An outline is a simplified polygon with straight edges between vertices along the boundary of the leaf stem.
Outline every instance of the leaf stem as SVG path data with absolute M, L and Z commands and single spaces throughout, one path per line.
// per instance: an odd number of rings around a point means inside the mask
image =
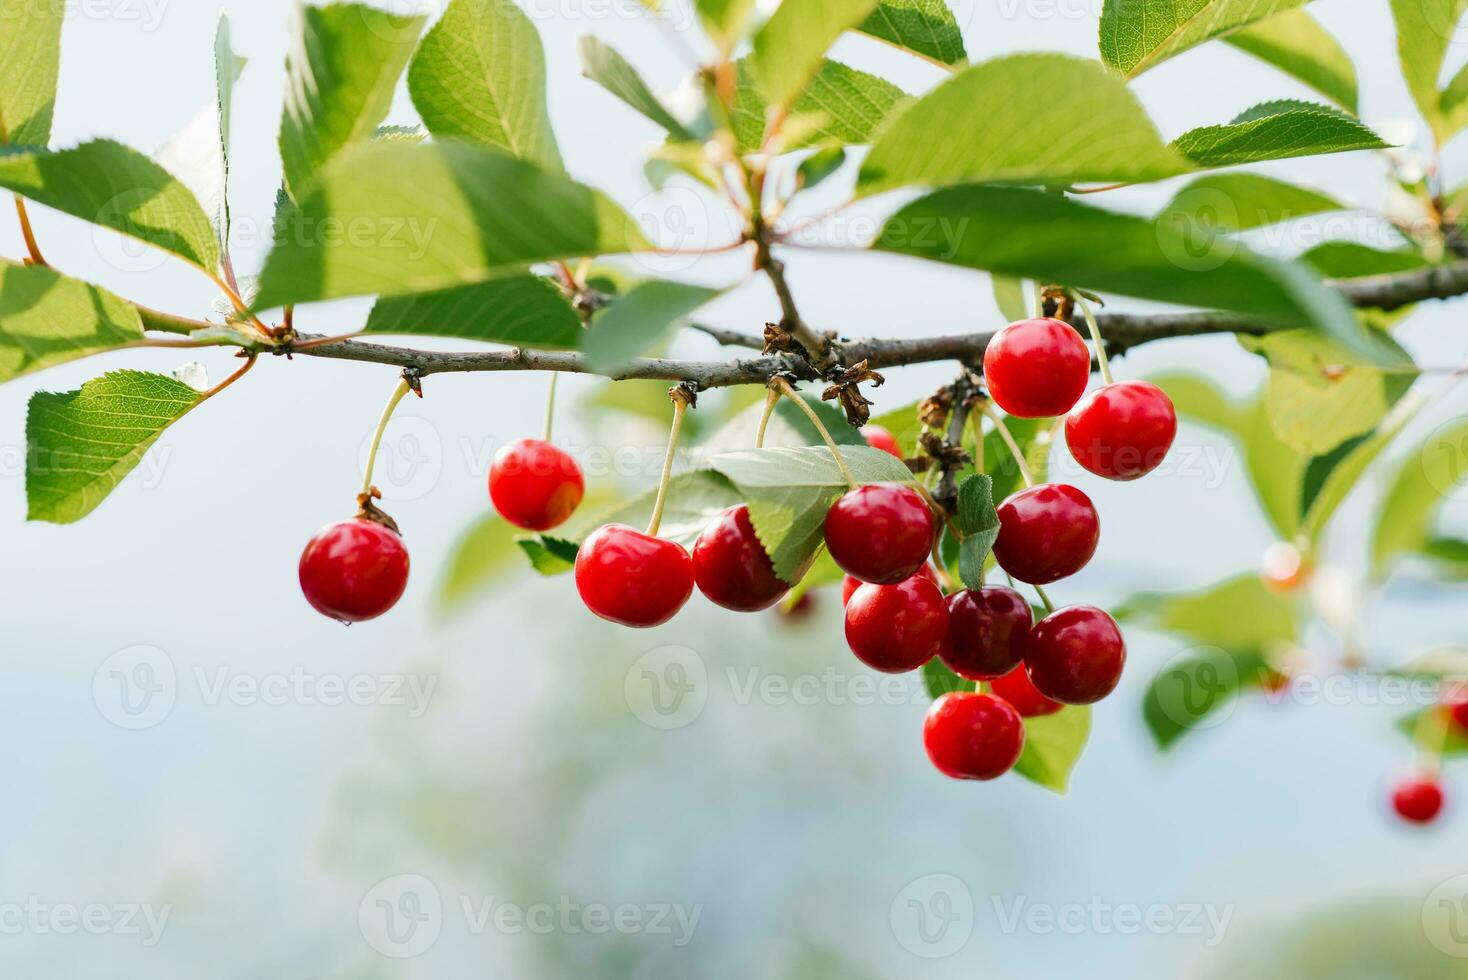
M 848 466 L 837 445 L 815 411 L 801 398 L 785 378 L 777 376 L 772 381 L 785 396 L 795 403 L 807 416 L 823 439 L 833 456 L 835 463 L 852 491 L 858 487 L 858 483 Z
M 1020 448 L 1003 420 L 987 401 L 980 409 L 994 424 L 1003 441 L 1011 454 L 1020 472 L 1027 489 L 1035 486 L 1035 478 Z
M 762 449 L 766 435 L 768 425 L 780 396 L 780 392 L 772 387 L 767 390 L 767 396 L 756 434 L 755 449 Z
M 366 466 L 362 494 L 370 496 L 372 491 L 373 477 L 378 452 L 386 429 L 398 405 L 412 389 L 410 381 L 405 377 L 400 379 L 381 416 L 372 441 Z
M 652 514 L 645 533 L 650 536 L 657 536 L 659 531 L 667 499 L 679 436 L 685 412 L 688 406 L 688 399 L 680 393 L 672 394 L 674 414 L 669 436 L 669 440 L 658 490 Z
M 549 443 L 552 439 L 554 416 L 559 372 L 550 372 L 551 376 L 546 399 L 544 423 L 544 441 Z
M 1096 353 L 1103 381 L 1107 385 L 1113 384 L 1113 379 L 1105 346 L 1098 323 L 1088 301 L 1082 296 L 1076 293 L 1075 298 L 1083 313 Z
M 250 354 L 243 365 L 215 386 L 202 393 L 200 403 L 213 397 L 228 388 L 250 371 L 254 366 L 257 360 L 257 355 Z
M 14 198 L 23 237 L 30 259 L 31 264 L 45 267 L 49 267 L 49 263 L 45 259 L 41 251 L 32 227 L 24 199 L 18 193 Z

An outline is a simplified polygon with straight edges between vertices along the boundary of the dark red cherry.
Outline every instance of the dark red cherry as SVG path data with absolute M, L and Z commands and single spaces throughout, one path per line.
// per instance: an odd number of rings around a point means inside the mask
M 623 625 L 642 628 L 657 626 L 670 620 L 683 606 L 690 596 L 694 585 L 693 566 L 688 552 L 676 542 L 651 536 L 625 525 L 613 524 L 596 529 L 581 545 L 576 559 L 574 575 L 578 591 L 587 608 L 601 618 Z
M 947 605 L 940 589 L 925 578 L 915 576 L 897 585 L 862 585 L 853 596 L 845 609 L 845 635 L 852 651 L 861 661 L 874 669 L 888 673 L 902 673 L 922 667 L 938 653 L 946 639 L 948 624 Z
M 1060 416 L 1069 412 L 1084 392 L 1090 376 L 1091 355 L 1080 335 L 1067 323 L 1051 318 L 1035 318 L 1010 324 L 999 331 L 989 343 L 984 356 L 984 379 L 991 397 L 1006 413 L 1021 418 L 1039 418 Z
M 301 588 L 308 601 L 320 613 L 344 623 L 368 621 L 383 615 L 397 603 L 405 591 L 409 573 L 409 557 L 401 535 L 382 524 L 360 517 L 330 525 L 323 529 L 309 541 L 301 556 L 298 569 Z
M 1468 698 L 1460 694 L 1457 699 L 1450 704 L 1449 708 L 1451 721 L 1460 733 L 1468 732 Z
M 766 609 L 775 604 L 789 589 L 789 585 L 777 577 L 770 559 L 757 537 L 746 505 L 741 504 L 725 510 L 708 525 L 694 544 L 691 557 L 696 584 L 706 597 L 719 606 L 736 611 L 751 612 Z
M 1008 673 L 1021 663 L 1027 639 L 1033 624 L 1033 612 L 1027 600 L 1013 589 L 1000 586 L 987 586 L 980 589 L 960 591 L 949 597 L 949 641 L 940 654 L 945 665 L 959 676 L 975 681 L 992 680 Z
M 825 542 L 834 560 L 847 573 L 865 582 L 884 584 L 899 584 L 917 571 L 930 557 L 936 526 L 931 510 L 922 495 L 908 485 L 883 483 L 861 486 L 846 493 L 831 506 L 824 521 Z
M 879 425 L 870 424 L 860 428 L 860 432 L 870 446 L 885 451 L 901 460 L 905 458 L 896 438 L 890 431 Z
M 1083 568 L 1093 556 L 1099 543 L 1099 517 L 1089 497 L 1077 488 L 1063 484 L 1043 484 L 1011 495 L 999 506 L 1000 532 L 994 547 L 995 558 L 999 565 L 1014 578 L 1027 583 L 1043 585 L 1071 576 Z
M 1083 705 L 1100 701 L 1115 689 L 1121 677 L 1126 659 L 1125 639 L 1114 619 L 1102 610 L 1089 606 L 1075 606 L 1059 610 L 1041 620 L 1031 632 L 1025 655 L 1025 664 L 1034 687 L 1045 697 L 1064 704 Z
M 991 682 L 990 689 L 992 693 L 1013 705 L 1023 717 L 1033 717 L 1050 715 L 1060 711 L 1064 706 L 1057 702 L 1047 698 L 1038 691 L 1031 680 L 1025 667 L 1021 665 L 1003 676 Z
M 843 606 L 849 602 L 852 596 L 865 583 L 854 577 L 849 575 L 844 578 L 842 596 Z M 940 584 L 936 573 L 931 564 L 926 564 L 912 576 L 925 578 L 936 585 Z
M 956 779 L 991 780 L 1009 771 L 1019 761 L 1024 745 L 1025 731 L 1022 719 L 1017 710 L 1004 700 L 990 695 L 970 692 L 955 692 L 941 695 L 930 707 L 924 721 L 924 742 L 927 753 L 934 766 L 945 775 Z
M 1435 778 L 1424 775 L 1405 778 L 1394 787 L 1392 798 L 1393 807 L 1401 818 L 1412 823 L 1425 824 L 1434 820 L 1441 811 L 1444 801 L 1444 796 L 1441 786 Z
M 1165 458 L 1177 434 L 1177 416 L 1172 402 L 1162 389 L 1146 381 L 1125 381 L 1100 387 L 1083 398 L 1066 419 L 1065 432 L 1070 451 L 1078 463 L 1093 474 L 1117 481 L 1136 480 L 1157 468 Z
M 521 439 L 502 448 L 495 454 L 489 477 L 489 493 L 496 510 L 511 524 L 533 531 L 545 531 L 563 524 L 578 507 L 584 497 L 584 480 L 579 466 L 569 454 L 549 442 L 536 439 Z

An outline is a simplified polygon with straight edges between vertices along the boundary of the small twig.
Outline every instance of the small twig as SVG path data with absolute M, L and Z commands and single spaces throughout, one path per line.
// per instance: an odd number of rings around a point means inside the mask
M 41 251 L 32 227 L 24 199 L 18 193 L 14 198 L 23 238 L 29 255 L 30 264 L 45 267 L 49 266 Z

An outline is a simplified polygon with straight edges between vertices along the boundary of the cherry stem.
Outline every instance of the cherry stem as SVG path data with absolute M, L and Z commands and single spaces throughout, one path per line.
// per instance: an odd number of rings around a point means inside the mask
M 544 441 L 549 443 L 552 439 L 555 405 L 559 372 L 550 372 L 550 381 L 546 401 L 544 425 Z
M 674 394 L 673 399 L 674 413 L 664 465 L 652 514 L 645 533 L 649 536 L 657 536 L 665 509 L 679 436 L 688 403 L 686 398 Z
M 1034 315 L 1037 319 L 1044 316 L 1044 285 L 1038 280 L 1034 280 L 1033 285 Z
M 1096 353 L 1103 382 L 1108 385 L 1114 383 L 1105 346 L 1098 323 L 1089 304 L 1085 298 L 1077 294 L 1075 298 L 1081 309 L 1089 330 Z
M 780 396 L 780 392 L 774 388 L 768 388 L 765 404 L 756 434 L 755 449 L 762 449 L 766 435 L 768 425 Z
M 832 455 L 837 466 L 850 489 L 857 490 L 858 484 L 837 445 L 815 411 L 803 400 L 785 378 L 776 376 L 773 380 L 780 391 L 805 413 L 825 442 Z
M 1055 606 L 1042 586 L 1038 585 L 1033 585 L 1034 589 L 1048 613 L 1055 613 Z
M 1035 486 L 1035 478 L 1020 448 L 1001 417 L 995 411 L 992 406 L 986 403 L 981 408 L 982 413 L 992 421 L 1015 462 L 1027 489 Z
M 32 264 L 45 267 L 49 266 L 40 249 L 31 224 L 25 202 L 21 195 L 16 195 L 14 199 L 24 241 Z
M 398 405 L 413 388 L 406 376 L 399 381 L 381 416 L 370 447 L 362 490 L 362 494 L 371 496 L 374 469 L 379 449 L 386 429 Z
M 1452 725 L 1451 715 L 1446 708 L 1439 707 L 1422 711 L 1414 727 L 1413 740 L 1418 749 L 1417 768 L 1423 775 L 1436 778 L 1440 771 L 1442 754 Z

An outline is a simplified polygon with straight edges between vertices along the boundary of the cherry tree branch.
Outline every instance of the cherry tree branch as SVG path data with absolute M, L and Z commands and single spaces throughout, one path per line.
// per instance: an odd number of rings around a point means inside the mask
M 449 372 L 546 371 L 599 375 L 615 380 L 645 379 L 687 382 L 701 390 L 743 384 L 765 384 L 773 373 L 786 372 L 802 380 L 818 380 L 819 374 L 804 358 L 787 354 L 714 361 L 643 358 L 632 360 L 622 371 L 594 371 L 579 353 L 518 349 L 472 352 L 433 352 L 348 339 L 294 350 L 289 345 L 274 349 L 277 353 L 374 363 L 414 369 L 424 376 Z M 1157 340 L 1222 333 L 1264 334 L 1278 328 L 1272 324 L 1232 314 L 1205 311 L 1173 314 L 1100 313 L 1097 318 L 1110 347 L 1119 351 Z M 1355 306 L 1391 310 L 1426 300 L 1447 299 L 1468 293 L 1468 261 L 1401 273 L 1331 282 Z M 912 339 L 871 339 L 847 341 L 840 346 L 845 361 L 851 365 L 865 359 L 873 370 L 949 360 L 976 366 L 993 335 L 993 331 Z M 726 345 L 759 348 L 762 340 L 737 331 L 701 326 L 695 328 Z M 1085 332 L 1084 320 L 1076 316 L 1076 329 Z

